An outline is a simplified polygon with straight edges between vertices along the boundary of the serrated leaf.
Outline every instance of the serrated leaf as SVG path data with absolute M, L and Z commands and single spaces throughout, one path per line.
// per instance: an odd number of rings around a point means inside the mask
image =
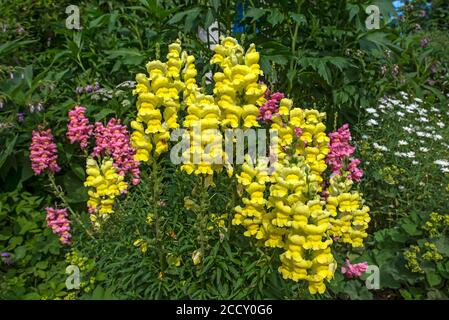
M 307 20 L 305 16 L 306 15 L 290 12 L 289 15 L 292 19 L 293 20 L 300 25 L 303 26 L 307 25 Z
M 277 9 L 273 9 L 275 10 L 271 10 L 267 20 L 272 26 L 275 26 L 279 24 L 284 20 L 284 15 Z
M 250 23 L 253 23 L 262 17 L 262 16 L 268 11 L 263 9 L 257 8 L 251 8 L 246 12 L 245 17 L 253 18 L 252 19 Z
M 330 71 L 325 62 L 321 61 L 320 61 L 317 67 L 318 74 L 329 84 L 331 83 L 331 75 Z

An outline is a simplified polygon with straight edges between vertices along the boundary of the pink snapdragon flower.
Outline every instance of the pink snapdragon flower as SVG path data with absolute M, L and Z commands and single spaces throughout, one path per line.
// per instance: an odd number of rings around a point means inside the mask
M 278 116 L 279 108 L 279 102 L 284 98 L 284 94 L 280 92 L 276 92 L 270 95 L 270 91 L 268 89 L 265 93 L 265 97 L 267 100 L 259 109 L 259 115 L 256 120 L 263 121 L 271 121 L 273 116 Z
M 95 123 L 94 136 L 95 134 L 95 146 L 92 155 L 98 157 L 102 154 L 113 157 L 114 165 L 120 175 L 124 175 L 129 172 L 133 176 L 132 183 L 136 186 L 140 181 L 140 175 L 139 162 L 135 161 L 134 158 L 136 152 L 134 148 L 131 147 L 129 134 L 126 126 L 121 124 L 115 118 L 111 118 L 105 127 L 101 122 Z
M 302 129 L 298 127 L 297 126 L 294 130 L 295 132 L 295 134 L 298 138 L 299 137 L 302 135 Z
M 62 244 L 67 244 L 67 245 L 71 244 L 71 235 L 70 231 L 71 229 L 70 225 L 71 223 L 68 219 L 68 214 L 66 208 L 62 209 L 57 209 L 48 207 L 46 208 L 47 214 L 46 219 L 48 227 L 52 229 L 53 233 L 59 236 L 59 240 L 60 240 Z
M 349 178 L 354 181 L 357 182 L 359 182 L 363 176 L 364 172 L 357 166 L 362 162 L 358 159 L 352 159 L 347 168 L 350 174 L 349 173 Z
M 93 130 L 93 125 L 89 124 L 89 121 L 85 115 L 86 108 L 82 106 L 76 106 L 71 110 L 69 111 L 68 115 L 70 120 L 67 126 L 67 136 L 71 143 L 79 142 L 81 149 L 86 149 L 88 146 L 88 140 Z
M 358 182 L 363 175 L 363 171 L 357 167 L 361 162 L 359 159 L 353 159 L 351 158 L 355 151 L 355 147 L 350 145 L 351 135 L 348 123 L 344 125 L 336 131 L 330 133 L 329 136 L 330 140 L 329 147 L 329 152 L 326 157 L 326 162 L 330 167 L 333 174 L 340 174 L 342 169 L 349 171 L 349 179 Z M 347 167 L 348 168 L 344 168 L 345 161 L 350 161 Z
M 341 268 L 341 272 L 347 277 L 345 278 L 354 278 L 359 277 L 366 271 L 368 267 L 368 263 L 366 262 L 359 263 L 355 264 L 351 264 L 350 260 L 346 258 L 346 265 Z
M 43 130 L 39 129 L 37 130 L 33 130 L 32 135 L 32 141 L 29 149 L 30 151 L 30 157 L 32 168 L 35 174 L 35 175 L 39 175 L 47 169 L 53 173 L 59 172 L 60 168 L 57 163 L 57 148 L 52 134 L 51 129 Z

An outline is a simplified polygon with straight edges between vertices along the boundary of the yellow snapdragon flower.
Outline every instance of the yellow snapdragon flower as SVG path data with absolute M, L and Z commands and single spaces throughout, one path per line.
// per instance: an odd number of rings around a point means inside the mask
M 183 96 L 186 85 L 182 80 L 183 66 L 191 65 L 191 61 L 186 53 L 182 51 L 180 40 L 177 41 L 169 45 L 169 50 L 167 56 L 167 62 L 164 63 L 158 60 L 150 61 L 146 66 L 148 77 L 144 74 L 137 74 L 136 79 L 137 84 L 133 94 L 137 94 L 137 118 L 130 124 L 134 130 L 131 136 L 131 144 L 136 150 L 135 160 L 142 162 L 150 162 L 152 158 L 168 151 L 168 142 L 171 130 L 179 127 L 178 118 L 178 114 L 181 108 L 180 100 Z
M 104 159 L 100 166 L 94 158 L 88 158 L 86 170 L 87 176 L 84 186 L 89 187 L 88 191 L 89 199 L 87 203 L 89 209 L 91 221 L 96 228 L 100 227 L 102 221 L 105 221 L 114 210 L 114 204 L 115 198 L 121 194 L 126 192 L 127 188 L 127 184 L 124 180 L 123 176 L 119 175 L 113 165 L 113 161 L 110 159 Z
M 328 233 L 331 227 L 331 213 L 321 195 L 323 178 L 323 174 L 327 167 L 325 163 L 329 140 L 325 132 L 324 118 L 325 114 L 311 109 L 293 108 L 293 101 L 284 97 L 279 104 L 279 116 L 273 117 L 270 126 L 270 130 L 277 130 L 277 138 L 274 142 L 277 146 L 277 161 L 274 165 L 274 173 L 260 187 L 254 180 L 257 170 L 246 162 L 242 167 L 242 171 L 237 177 L 238 183 L 249 196 L 241 198 L 245 207 L 236 206 L 233 224 L 243 225 L 246 229 L 244 234 L 262 240 L 267 247 L 278 247 L 284 250 L 280 256 L 281 264 L 279 271 L 285 279 L 297 281 L 304 280 L 308 282 L 310 293 L 323 293 L 326 287 L 324 283 L 332 278 L 336 267 L 335 260 L 330 249 L 333 242 Z M 269 190 L 269 197 L 265 201 L 265 191 Z M 245 78 L 238 78 L 239 82 Z
M 258 82 L 259 78 L 263 73 L 258 63 L 260 56 L 252 43 L 246 52 L 237 42 L 234 38 L 228 37 L 222 37 L 220 44 L 215 47 L 215 53 L 210 62 L 212 64 L 218 64 L 223 72 L 216 72 L 213 76 L 215 83 L 213 91 L 216 98 L 216 102 L 221 110 L 221 126 L 226 127 L 237 128 L 241 127 L 245 128 L 258 127 L 259 125 L 257 119 L 259 112 L 258 108 L 265 102 L 264 94 L 266 90 L 266 85 Z
M 332 217 L 330 218 L 331 226 L 329 232 L 330 236 L 339 237 L 341 242 L 350 244 L 354 247 L 362 247 L 364 238 L 368 236 L 366 232 L 370 219 L 368 206 L 363 205 L 363 200 L 360 194 L 355 191 L 350 191 L 353 182 L 339 175 L 334 175 L 330 180 L 329 195 L 327 199 L 327 207 Z
M 219 171 L 222 167 L 223 158 L 222 135 L 219 130 L 220 116 L 220 108 L 216 105 L 213 96 L 201 94 L 198 90 L 195 93 L 195 100 L 192 99 L 187 108 L 187 115 L 183 124 L 187 129 L 187 133 L 191 143 L 189 148 L 183 153 L 184 162 L 180 169 L 189 174 L 204 175 L 213 175 L 214 171 Z

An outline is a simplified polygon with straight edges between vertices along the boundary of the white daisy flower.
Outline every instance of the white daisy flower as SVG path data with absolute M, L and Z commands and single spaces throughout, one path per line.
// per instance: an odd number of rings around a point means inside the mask
M 388 148 L 382 145 L 377 144 L 379 143 L 374 142 L 373 145 L 374 148 L 381 151 L 386 151 L 384 152 L 388 151 Z

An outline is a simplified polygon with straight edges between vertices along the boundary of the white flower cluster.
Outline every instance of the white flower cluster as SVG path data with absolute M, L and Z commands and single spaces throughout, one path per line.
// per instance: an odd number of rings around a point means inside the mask
M 387 97 L 380 99 L 378 107 L 372 107 L 365 109 L 369 117 L 366 123 L 366 127 L 363 132 L 363 140 L 369 140 L 372 136 L 372 147 L 378 151 L 383 152 L 389 152 L 400 159 L 411 161 L 411 165 L 421 165 L 434 162 L 443 173 L 449 173 L 449 146 L 446 142 L 449 138 L 449 127 L 445 124 L 449 123 L 449 106 L 428 106 L 422 99 L 418 98 L 413 99 L 403 92 L 396 98 Z M 383 132 L 379 136 L 379 130 Z

